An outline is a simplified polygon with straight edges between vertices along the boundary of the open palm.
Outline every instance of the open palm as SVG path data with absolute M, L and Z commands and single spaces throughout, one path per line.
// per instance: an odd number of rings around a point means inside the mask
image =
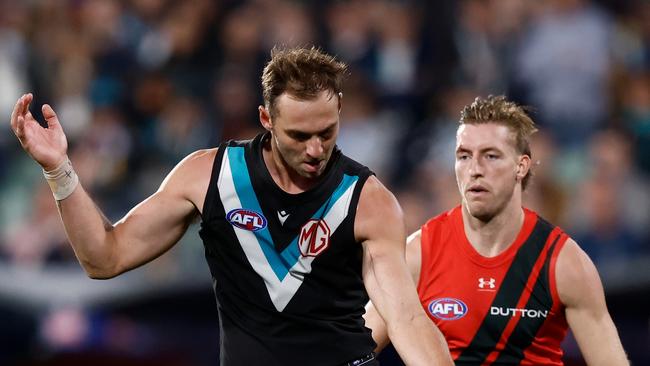
M 54 111 L 48 104 L 43 105 L 42 110 L 43 115 L 47 123 L 47 128 L 42 127 L 29 111 L 29 105 L 33 99 L 33 95 L 30 93 L 19 98 L 13 110 L 11 117 L 11 127 L 18 138 L 24 150 L 38 163 L 46 170 L 52 170 L 59 166 L 66 159 L 67 149 L 67 140 L 62 128 Z

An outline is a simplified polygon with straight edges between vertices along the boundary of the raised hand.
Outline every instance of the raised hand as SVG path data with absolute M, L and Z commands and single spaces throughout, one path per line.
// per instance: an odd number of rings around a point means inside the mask
M 65 135 L 54 110 L 47 104 L 42 105 L 42 112 L 47 124 L 47 128 L 42 127 L 33 116 L 29 110 L 29 106 L 33 99 L 33 95 L 29 93 L 20 97 L 14 107 L 11 117 L 11 125 L 12 129 L 18 138 L 24 150 L 38 163 L 47 171 L 53 170 L 65 161 L 67 152 L 67 140 Z

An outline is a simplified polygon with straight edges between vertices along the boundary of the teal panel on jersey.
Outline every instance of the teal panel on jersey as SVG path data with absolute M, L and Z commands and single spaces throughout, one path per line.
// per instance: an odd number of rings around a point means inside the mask
M 262 215 L 262 210 L 256 195 L 252 186 L 244 154 L 245 151 L 243 147 L 228 147 L 227 150 L 235 188 L 243 208 L 250 209 Z M 265 228 L 254 232 L 268 262 L 279 280 L 283 280 L 289 271 L 300 258 L 300 252 L 297 244 L 298 240 L 298 235 L 280 254 L 276 250 L 267 224 Z M 333 205 L 347 190 L 352 185 L 358 180 L 357 176 L 344 175 L 342 181 L 332 194 L 332 196 L 312 215 L 312 219 L 318 219 L 325 216 Z
M 349 187 L 356 183 L 359 177 L 346 175 L 344 174 L 342 181 L 332 194 L 332 196 L 312 215 L 311 219 L 320 219 L 327 215 L 333 204 L 339 200 L 343 194 L 347 191 Z M 285 263 L 294 263 L 299 259 L 300 255 L 298 244 L 299 233 L 297 237 L 293 239 L 289 245 L 281 254 L 281 255 Z M 341 220 L 345 218 L 341 218 Z

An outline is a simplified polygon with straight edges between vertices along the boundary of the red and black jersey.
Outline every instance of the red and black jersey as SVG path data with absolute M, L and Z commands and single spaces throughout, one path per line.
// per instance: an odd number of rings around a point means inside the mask
M 562 230 L 550 224 L 532 211 L 525 209 L 524 223 L 516 239 L 505 251 L 494 257 L 484 257 L 475 250 L 465 235 L 461 208 L 457 207 L 430 220 L 422 226 L 421 241 L 422 262 L 418 290 L 421 303 L 429 316 L 444 334 L 456 365 L 562 365 L 562 352 L 560 345 L 568 329 L 563 306 L 558 296 L 555 279 L 555 265 L 558 254 L 568 237 Z

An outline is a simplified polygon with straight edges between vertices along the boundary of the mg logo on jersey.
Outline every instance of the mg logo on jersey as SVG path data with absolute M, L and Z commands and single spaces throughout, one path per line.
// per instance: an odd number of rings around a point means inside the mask
M 479 280 L 479 284 L 478 285 L 480 289 L 492 290 L 496 288 L 496 279 L 492 278 L 487 279 L 482 277 L 482 278 L 477 279 Z
M 241 208 L 237 209 L 234 209 L 227 213 L 226 219 L 234 226 L 244 230 L 253 231 L 257 231 L 263 229 L 267 226 L 267 221 L 263 215 L 254 211 Z
M 468 310 L 467 305 L 460 300 L 452 298 L 442 298 L 431 301 L 428 307 L 430 314 L 439 319 L 444 320 L 454 320 L 459 319 L 466 315 Z
M 327 224 L 324 220 L 319 220 L 311 219 L 301 228 L 298 243 L 301 254 L 305 257 L 310 256 L 314 257 L 317 256 L 329 246 L 331 231 Z

